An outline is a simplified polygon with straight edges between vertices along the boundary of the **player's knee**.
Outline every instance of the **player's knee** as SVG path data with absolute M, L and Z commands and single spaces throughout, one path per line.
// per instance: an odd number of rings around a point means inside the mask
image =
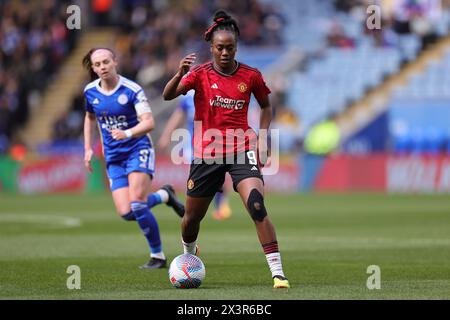
M 136 186 L 132 188 L 129 188 L 129 199 L 130 203 L 133 202 L 146 202 L 148 197 L 148 193 L 146 189 L 142 186 Z
M 183 217 L 183 222 L 186 224 L 196 224 L 200 223 L 202 219 L 200 215 L 198 215 L 191 211 L 186 210 L 185 213 L 185 215 Z
M 247 207 L 252 218 L 255 221 L 262 222 L 267 215 L 267 211 L 264 205 L 264 199 L 262 195 L 257 189 L 253 189 L 250 193 L 250 194 L 247 201 Z
M 130 194 L 130 203 L 135 202 L 147 202 L 148 198 L 148 195 L 144 192 L 136 193 Z
M 116 213 L 123 219 L 129 221 L 131 221 L 133 213 L 132 213 L 130 205 L 127 203 L 118 203 L 120 204 L 116 204 Z

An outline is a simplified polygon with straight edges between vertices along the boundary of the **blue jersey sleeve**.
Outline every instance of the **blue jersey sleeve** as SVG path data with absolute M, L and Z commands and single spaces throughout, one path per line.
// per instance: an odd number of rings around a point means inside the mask
M 183 97 L 181 102 L 179 106 L 179 110 L 180 108 L 186 116 L 187 115 L 195 108 L 194 105 L 194 96 L 191 90 L 189 93 L 184 96 Z
M 94 113 L 93 107 L 91 103 L 89 101 L 87 91 L 84 92 L 85 104 L 85 110 L 90 113 Z
M 141 87 L 140 90 L 133 94 L 131 101 L 136 111 L 138 116 L 145 113 L 151 112 L 151 109 L 149 105 L 148 100 L 145 93 Z
M 178 107 L 184 114 L 188 114 L 187 113 L 189 109 L 189 104 L 187 103 L 187 99 L 184 97 Z
M 136 93 L 133 96 L 133 97 L 132 101 L 134 106 L 138 105 L 140 103 L 147 102 L 148 100 L 144 91 L 141 87 L 140 90 Z

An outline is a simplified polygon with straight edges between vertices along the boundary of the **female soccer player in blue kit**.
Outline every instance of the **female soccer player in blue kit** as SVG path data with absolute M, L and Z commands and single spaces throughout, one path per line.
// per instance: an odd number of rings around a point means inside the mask
M 149 133 L 154 127 L 154 121 L 150 107 L 143 89 L 136 83 L 121 76 L 117 72 L 117 62 L 115 54 L 110 48 L 97 48 L 90 50 L 83 60 L 83 64 L 89 71 L 92 78 L 98 78 L 85 86 L 84 93 L 86 104 L 86 113 L 84 125 L 85 166 L 88 170 L 93 171 L 90 162 L 93 156 L 92 143 L 93 135 L 97 123 L 100 130 L 105 161 L 113 200 L 118 212 L 123 219 L 129 221 L 136 220 L 148 242 L 150 249 L 150 261 L 141 267 L 150 269 L 166 267 L 166 260 L 162 248 L 158 224 L 150 209 L 157 204 L 165 203 L 173 208 L 179 216 L 184 216 L 184 205 L 178 201 L 171 185 L 165 185 L 155 193 L 150 194 L 151 183 L 155 170 L 155 155 L 152 142 Z

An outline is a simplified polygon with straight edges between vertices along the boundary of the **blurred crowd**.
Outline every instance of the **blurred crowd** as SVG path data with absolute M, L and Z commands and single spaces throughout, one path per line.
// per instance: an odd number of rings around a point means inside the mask
M 209 59 L 209 44 L 203 40 L 203 34 L 212 22 L 212 17 L 218 8 L 224 9 L 236 19 L 241 30 L 240 45 L 247 46 L 264 46 L 281 45 L 281 36 L 282 18 L 270 5 L 263 5 L 257 0 L 234 1 L 228 0 L 191 0 L 187 1 L 164 1 L 160 2 L 128 1 L 123 1 L 123 12 L 120 25 L 121 29 L 116 41 L 116 47 L 120 61 L 121 73 L 125 76 L 136 80 L 148 90 L 150 96 L 159 96 L 165 84 L 176 71 L 181 58 L 188 53 L 195 52 L 200 55 L 199 60 L 203 61 Z
M 352 17 L 363 21 L 368 17 L 367 8 L 371 5 L 377 5 L 382 9 L 380 12 L 381 28 L 371 29 L 365 28 L 366 34 L 373 37 L 378 47 L 402 45 L 402 37 L 410 35 L 419 37 L 422 49 L 435 42 L 439 36 L 439 30 L 443 22 L 441 14 L 443 10 L 449 10 L 450 6 L 450 1 L 446 0 L 342 0 L 335 0 L 335 7 L 337 11 L 347 13 Z M 335 19 L 330 25 L 327 37 L 329 45 L 337 47 L 355 47 L 355 39 L 344 31 L 344 26 Z M 374 14 L 374 10 L 369 13 Z
M 13 131 L 26 122 L 28 117 L 29 111 L 37 102 L 41 93 L 46 87 L 60 64 L 71 49 L 75 47 L 77 32 L 68 32 L 65 25 L 66 17 L 66 9 L 70 1 L 62 1 L 47 0 L 43 1 L 0 1 L 0 134 L 0 153 L 7 150 Z
M 304 146 L 303 141 L 316 126 L 320 127 L 326 117 L 333 119 L 332 113 L 340 112 L 361 96 L 351 92 L 358 82 L 362 83 L 361 95 L 378 86 L 380 82 L 393 72 L 398 72 L 403 64 L 414 60 L 421 51 L 437 41 L 439 37 L 448 34 L 450 27 L 449 11 L 450 0 L 356 0 L 312 1 L 305 0 L 299 7 L 305 14 L 296 25 L 301 38 L 304 32 L 311 32 L 313 36 L 299 39 L 299 46 L 305 48 L 305 58 L 298 68 L 299 82 L 305 80 L 301 85 L 295 86 L 295 79 L 286 84 L 283 92 L 296 97 L 288 99 L 287 103 L 279 104 L 272 126 L 280 129 L 280 148 L 282 152 L 289 152 L 299 146 Z M 345 98 L 343 108 L 334 107 L 339 103 L 333 104 L 337 99 L 337 87 Z M 320 103 L 320 95 L 325 96 L 328 92 L 333 92 L 331 102 Z M 353 82 L 349 83 L 345 76 L 351 73 L 357 75 L 358 67 L 364 76 L 351 78 Z M 376 62 L 377 56 L 370 55 L 372 51 L 383 52 L 385 57 Z M 376 74 L 379 69 L 381 75 L 377 81 L 372 81 L 369 73 Z M 325 71 L 317 65 L 324 65 L 333 59 L 339 63 L 329 64 Z M 327 110 L 310 122 L 312 114 L 319 113 L 324 109 Z M 337 80 L 342 73 L 343 85 L 336 80 L 327 82 L 331 78 Z M 309 19 L 308 14 L 317 16 L 315 20 Z M 372 30 L 367 22 L 376 24 Z M 388 58 L 395 60 L 395 64 L 390 62 Z M 309 94 L 313 99 L 306 99 Z M 346 60 L 345 56 L 354 58 Z M 379 7 L 369 7 L 375 4 Z M 367 19 L 372 16 L 372 20 Z
M 159 98 L 165 84 L 176 71 L 182 57 L 191 52 L 197 52 L 199 62 L 210 59 L 209 44 L 203 40 L 203 34 L 210 24 L 214 13 L 219 8 L 227 11 L 237 20 L 241 33 L 239 45 L 260 48 L 282 46 L 287 23 L 279 8 L 269 1 L 249 0 L 236 1 L 226 0 L 80 0 L 76 2 L 89 5 L 89 20 L 85 30 L 92 26 L 114 26 L 117 32 L 113 45 L 119 60 L 119 73 L 143 86 L 151 100 Z M 58 1 L 54 0 L 36 1 L 0 1 L 0 151 L 5 150 L 14 131 L 27 120 L 29 110 L 37 103 L 40 94 L 46 87 L 57 67 L 76 44 L 77 32 L 70 32 L 65 28 L 66 10 L 71 1 Z M 423 49 L 438 38 L 440 20 L 436 18 L 436 7 L 439 2 L 446 11 L 449 7 L 450 0 L 333 0 L 336 17 L 342 13 L 358 22 L 366 37 L 372 37 L 377 47 L 401 46 L 400 37 L 411 35 L 419 37 Z M 287 104 L 285 94 L 290 87 L 286 80 L 283 88 L 273 90 L 277 108 L 273 124 L 291 138 L 281 139 L 286 144 L 281 147 L 289 151 L 298 140 L 304 137 L 301 120 L 293 113 Z M 82 86 L 75 96 L 68 112 L 54 123 L 53 136 L 55 141 L 80 140 L 83 128 L 84 106 Z M 328 47 L 346 48 L 351 49 L 357 47 L 360 39 L 350 32 L 347 24 L 351 19 L 341 19 L 330 16 L 325 30 L 321 31 Z M 370 30 L 364 26 L 368 15 L 367 6 L 377 4 L 383 7 L 381 29 Z
M 214 12 L 220 8 L 225 10 L 237 20 L 241 33 L 239 41 L 239 46 L 266 47 L 282 45 L 282 28 L 284 23 L 283 18 L 271 5 L 263 4 L 256 0 L 232 1 L 228 0 L 143 1 L 121 1 L 119 14 L 114 14 L 114 9 L 97 20 L 103 25 L 113 25 L 118 28 L 118 33 L 115 39 L 114 46 L 119 62 L 119 73 L 123 76 L 136 81 L 144 88 L 150 99 L 154 99 L 160 96 L 167 81 L 176 73 L 181 59 L 184 55 L 193 52 L 197 53 L 199 63 L 210 59 L 209 43 L 203 40 L 203 34 L 212 23 Z M 75 139 L 82 134 L 82 118 L 79 114 L 84 114 L 83 105 L 78 103 L 82 100 L 81 92 L 75 97 L 70 114 L 57 120 L 54 127 L 54 139 Z

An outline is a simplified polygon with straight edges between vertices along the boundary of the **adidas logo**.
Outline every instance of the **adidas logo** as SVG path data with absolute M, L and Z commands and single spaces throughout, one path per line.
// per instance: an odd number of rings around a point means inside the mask
M 251 169 L 251 171 L 258 170 L 256 166 L 253 166 Z
M 99 101 L 96 97 L 92 103 L 93 104 L 99 104 Z
M 216 83 L 215 83 L 210 87 L 213 89 L 218 89 L 218 87 Z

